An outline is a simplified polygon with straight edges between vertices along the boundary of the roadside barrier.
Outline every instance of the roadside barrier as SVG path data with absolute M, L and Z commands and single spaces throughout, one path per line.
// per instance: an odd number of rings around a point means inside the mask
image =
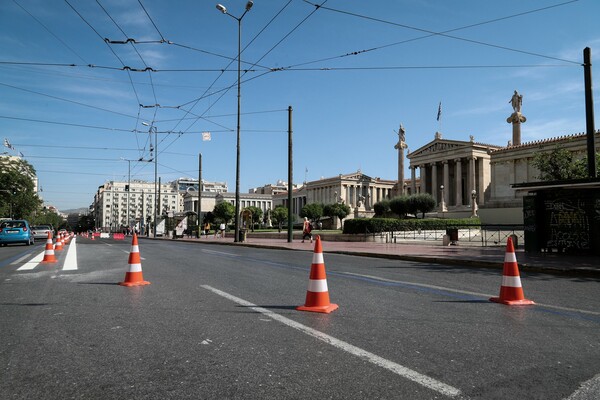
M 151 283 L 143 280 L 142 268 L 137 236 L 138 235 L 134 234 L 132 241 L 131 249 L 128 262 L 129 264 L 129 271 L 126 273 L 124 281 L 119 283 L 119 285 L 130 287 L 135 286 L 147 285 Z
M 41 263 L 54 263 L 58 261 L 55 256 L 53 243 L 52 238 L 52 233 L 50 230 L 47 235 L 47 238 L 43 260 L 42 259 Z
M 507 305 L 531 305 L 535 304 L 534 302 L 525 298 L 521 283 L 519 271 L 512 239 L 509 237 L 507 241 L 507 245 L 503 270 L 503 278 L 499 297 L 494 297 L 490 298 L 490 301 L 500 303 Z
M 330 313 L 338 308 L 338 304 L 331 304 L 330 301 L 326 277 L 325 267 L 322 250 L 322 246 L 320 236 L 316 236 L 316 240 L 313 255 L 306 299 L 304 306 L 299 306 L 295 308 L 300 311 L 305 311 L 326 313 Z
M 124 240 L 125 236 L 123 233 L 114 233 L 113 235 L 113 239 L 116 240 Z

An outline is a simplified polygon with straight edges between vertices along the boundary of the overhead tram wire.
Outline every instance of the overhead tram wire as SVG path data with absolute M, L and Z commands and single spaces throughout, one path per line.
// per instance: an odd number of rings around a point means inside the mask
M 40 25 L 51 35 L 57 40 L 72 53 L 82 61 L 87 64 L 87 61 L 78 53 L 59 37 L 37 18 L 21 5 L 18 1 L 14 0 L 12 1 L 33 19 Z
M 0 82 L 0 86 L 3 86 L 23 91 L 58 100 L 67 102 L 94 109 L 111 113 L 123 116 L 129 118 L 137 118 L 134 116 L 123 113 L 107 109 L 83 103 L 76 101 L 63 98 L 56 96 L 51 95 L 15 86 Z
M 152 76 L 152 72 L 148 69 L 149 67 L 144 59 L 133 42 L 128 39 L 124 43 L 129 43 L 141 61 L 148 73 L 148 76 L 155 103 L 156 105 L 158 102 L 156 92 Z M 102 5 L 99 0 L 96 0 L 96 2 L 125 38 L 128 38 L 129 36 L 121 27 Z M 138 118 L 136 122 L 136 129 L 138 121 L 139 123 L 141 112 L 141 104 L 138 97 Z M 146 13 L 146 14 L 151 21 L 154 26 L 156 27 L 145 9 L 141 3 L 140 4 Z M 137 134 L 136 136 L 136 142 L 139 148 L 141 147 L 139 141 Z M 157 110 L 155 108 L 154 113 L 152 120 L 156 119 L 156 114 Z M 158 32 L 161 37 L 161 41 L 164 41 L 164 38 L 160 32 Z M 105 38 L 105 42 L 111 44 L 109 40 Z M 140 153 L 142 156 L 143 152 L 140 148 Z M 132 86 L 134 82 L 131 80 Z M 149 140 L 147 137 L 147 141 Z
M 440 36 L 452 39 L 480 45 L 499 49 L 538 57 L 552 60 L 581 65 L 581 62 L 577 61 L 569 60 L 518 49 L 508 47 L 465 38 L 452 35 L 442 32 L 437 32 L 404 24 L 402 24 L 377 18 L 346 11 L 323 6 L 312 3 L 307 0 L 303 1 L 314 6 L 318 9 L 322 8 L 326 10 L 352 16 L 363 19 L 379 22 L 384 24 L 396 26 L 430 34 L 422 38 L 434 36 Z M 556 6 L 568 4 L 578 1 L 579 0 L 570 0 L 570 1 L 556 5 Z
M 181 107 L 193 103 L 192 107 L 190 108 L 190 112 L 194 109 L 201 99 L 202 100 L 206 96 L 225 72 L 237 58 L 229 58 L 230 61 L 227 65 L 200 97 L 196 99 L 181 105 Z M 271 19 L 250 41 L 242 50 L 239 55 L 241 63 L 241 55 L 264 31 L 290 4 L 292 0 L 289 0 Z M 223 90 L 221 95 L 206 109 L 202 112 L 201 116 L 203 116 L 222 99 L 229 90 L 237 85 L 237 80 L 235 83 Z M 272 72 L 270 68 L 264 73 L 258 76 L 259 77 Z M 189 125 L 185 131 L 188 131 L 198 120 Z M 252 64 L 252 67 L 259 65 L 260 60 Z M 189 114 L 187 112 L 182 118 L 180 122 Z M 247 71 L 245 69 L 244 74 L 245 75 Z M 178 126 L 179 122 L 175 125 Z
M 106 43 L 104 39 L 96 29 L 71 5 L 68 0 L 64 0 L 69 6 L 80 18 L 106 45 L 112 53 L 121 63 L 124 68 L 126 66 L 122 59 L 120 58 L 108 43 Z M 130 70 L 126 68 L 132 89 L 139 104 L 140 102 L 139 97 L 129 71 Z
M 390 47 L 408 43 L 436 36 L 438 34 L 432 33 L 426 35 L 378 46 L 372 48 L 349 52 L 344 54 L 296 64 L 286 67 L 279 68 L 279 70 L 284 70 L 288 68 L 294 69 L 298 67 L 317 63 L 351 56 L 355 56 L 369 52 L 379 50 Z M 442 34 L 468 29 L 473 27 L 485 25 L 503 20 L 509 19 L 546 10 L 552 8 L 579 1 L 580 0 L 571 0 L 562 3 L 523 12 L 476 23 L 455 28 L 440 32 Z M 304 0 L 305 3 L 312 5 L 316 7 L 319 6 L 309 1 Z
M 317 11 L 315 10 L 308 15 L 280 40 L 266 53 L 257 61 L 253 63 L 252 67 L 256 66 L 263 59 L 280 44 L 292 33 Z M 241 53 L 247 49 L 250 44 L 254 42 L 259 35 L 285 10 L 291 2 L 291 0 L 286 3 L 279 12 L 273 16 L 263 29 L 245 46 L 239 56 L 241 57 Z M 222 72 L 213 82 L 207 90 L 203 93 L 201 97 L 190 102 L 184 104 L 181 106 L 194 103 L 190 110 L 192 110 L 198 103 L 210 90 L 223 74 L 224 71 L 228 69 L 235 59 L 232 59 Z M 235 83 L 225 90 L 223 92 L 201 115 L 205 114 L 220 101 L 228 91 L 228 90 L 237 85 L 237 81 Z M 263 76 L 271 73 L 275 70 L 272 69 L 245 81 L 246 82 Z M 198 120 L 189 125 L 187 129 L 188 131 Z M 167 147 L 167 148 L 175 142 L 173 140 Z M 187 112 L 182 118 L 182 120 L 187 116 Z M 324 0 L 322 4 L 324 4 L 329 0 Z M 248 72 L 244 71 L 244 75 Z

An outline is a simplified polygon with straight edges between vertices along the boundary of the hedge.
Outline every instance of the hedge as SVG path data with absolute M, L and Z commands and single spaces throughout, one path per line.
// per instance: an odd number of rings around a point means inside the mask
M 404 231 L 444 229 L 456 227 L 479 227 L 481 224 L 479 218 L 449 219 L 438 219 L 434 218 L 422 219 L 408 219 L 386 218 L 357 218 L 344 221 L 344 226 L 343 233 L 348 234 L 365 234 L 395 231 Z

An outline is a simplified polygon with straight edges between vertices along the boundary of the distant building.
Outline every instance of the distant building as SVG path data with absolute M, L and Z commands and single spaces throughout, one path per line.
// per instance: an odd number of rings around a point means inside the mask
M 280 180 L 275 184 L 267 184 L 261 187 L 250 189 L 248 193 L 264 194 L 268 194 L 275 195 L 283 193 L 287 193 L 288 189 L 288 183 Z M 298 189 L 299 185 L 293 184 L 292 186 L 293 190 Z
M 379 178 L 373 178 L 359 171 L 348 174 L 341 174 L 334 177 L 308 182 L 302 187 L 292 192 L 292 214 L 299 220 L 300 211 L 306 204 L 319 203 L 325 204 L 343 203 L 349 206 L 352 214 L 347 218 L 360 217 L 366 217 L 374 215 L 373 205 L 381 200 L 391 198 L 397 182 L 393 180 L 386 180 Z M 282 205 L 289 208 L 287 191 L 273 196 L 274 206 Z

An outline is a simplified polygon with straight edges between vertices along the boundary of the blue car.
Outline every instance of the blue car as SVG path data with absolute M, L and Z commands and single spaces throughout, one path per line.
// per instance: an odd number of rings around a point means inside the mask
M 35 239 L 30 228 L 29 223 L 25 220 L 5 220 L 0 223 L 0 245 L 5 246 L 11 243 L 23 243 L 28 246 L 34 244 Z

